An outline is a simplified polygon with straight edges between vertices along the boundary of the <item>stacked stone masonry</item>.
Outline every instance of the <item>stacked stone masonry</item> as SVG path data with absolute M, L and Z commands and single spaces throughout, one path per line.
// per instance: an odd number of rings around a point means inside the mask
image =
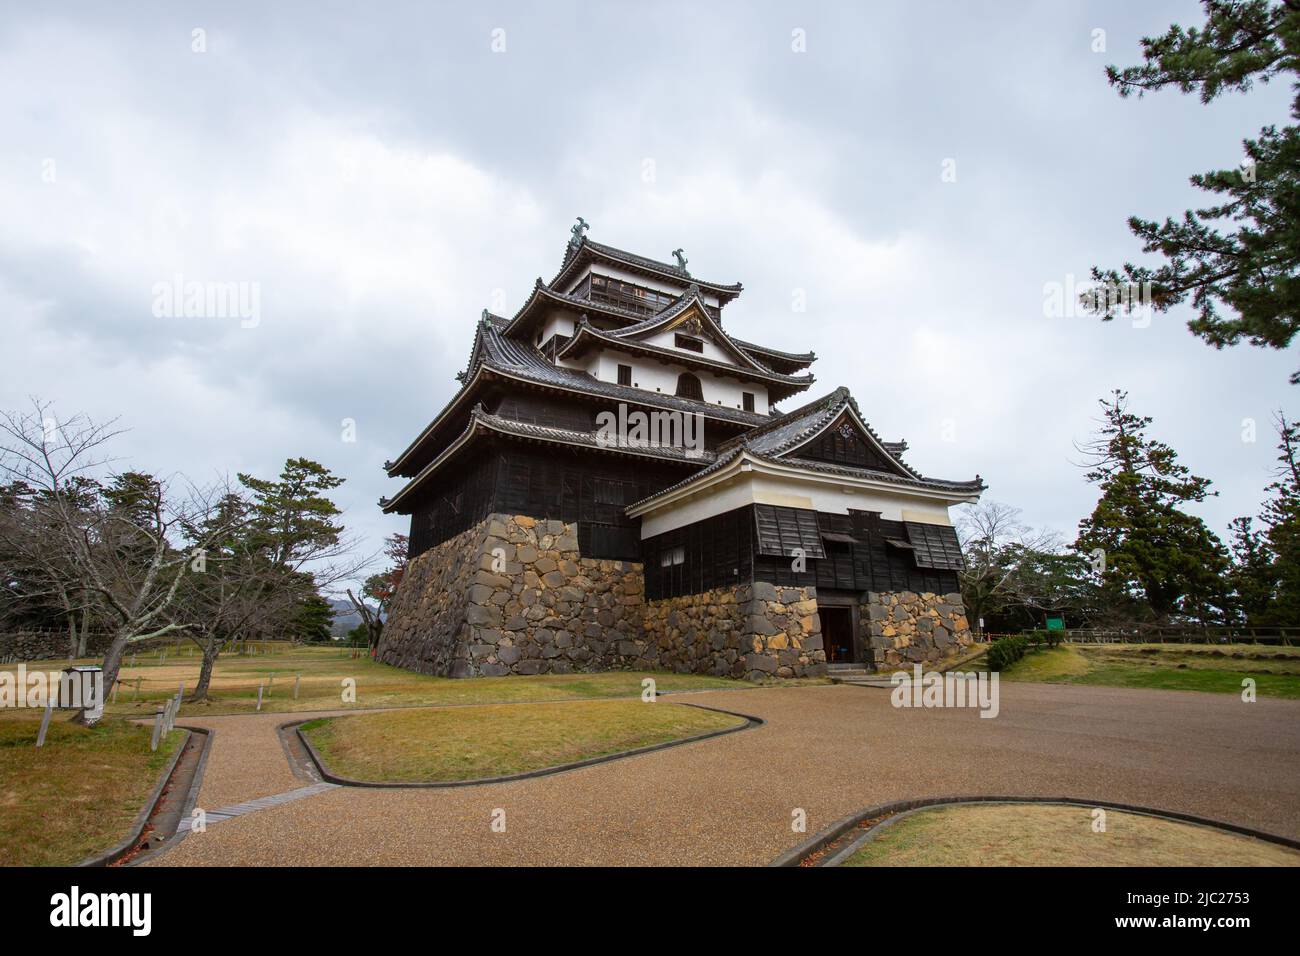
M 867 636 L 877 666 L 896 666 L 917 663 L 934 663 L 959 653 L 970 644 L 972 639 L 961 595 L 957 593 L 938 595 L 930 593 L 898 592 L 881 593 L 868 592 L 866 602 L 860 606 L 860 618 L 867 630 Z
M 788 588 L 759 583 L 646 602 L 641 563 L 581 557 L 576 524 L 495 513 L 474 527 L 418 556 L 408 567 L 393 604 L 378 652 L 380 661 L 424 673 L 456 677 L 618 670 L 663 670 L 753 679 L 822 676 L 826 669 L 815 588 Z M 935 600 L 933 595 L 871 595 L 870 627 L 877 660 L 935 660 L 970 639 L 958 596 L 955 617 L 947 613 L 954 595 Z M 885 623 L 899 635 L 903 608 L 921 608 L 926 620 L 906 629 L 907 642 L 885 651 Z

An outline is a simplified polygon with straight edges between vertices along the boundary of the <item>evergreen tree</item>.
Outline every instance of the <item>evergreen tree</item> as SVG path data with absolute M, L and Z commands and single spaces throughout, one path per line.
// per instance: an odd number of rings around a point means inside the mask
M 1103 417 L 1095 438 L 1080 448 L 1088 458 L 1086 480 L 1098 485 L 1102 494 L 1091 516 L 1081 521 L 1076 548 L 1087 555 L 1100 548 L 1104 553 L 1103 589 L 1142 597 L 1156 623 L 1162 623 L 1175 613 L 1204 621 L 1218 619 L 1227 602 L 1223 580 L 1228 564 L 1224 546 L 1199 518 L 1182 511 L 1180 506 L 1206 499 L 1211 481 L 1194 475 L 1178 461 L 1174 449 L 1145 435 L 1152 419 L 1135 415 L 1127 409 L 1127 393 L 1116 389 L 1111 400 L 1102 399 Z
M 1120 270 L 1093 268 L 1093 278 L 1117 290 L 1132 289 L 1134 284 L 1151 283 L 1151 304 L 1161 312 L 1190 298 L 1199 315 L 1188 325 L 1193 333 L 1219 349 L 1245 339 L 1254 345 L 1283 349 L 1295 338 L 1300 322 L 1300 128 L 1268 126 L 1243 143 L 1246 156 L 1241 166 L 1191 176 L 1193 186 L 1215 197 L 1212 205 L 1158 222 L 1131 216 L 1128 227 L 1143 243 L 1143 252 L 1161 254 L 1165 262 L 1154 269 L 1129 263 Z M 1107 67 L 1107 78 L 1123 97 L 1173 86 L 1185 93 L 1197 91 L 1205 104 L 1230 91 L 1247 92 L 1254 82 L 1300 73 L 1300 0 L 1205 0 L 1207 19 L 1201 29 L 1172 26 L 1163 36 L 1143 38 L 1144 64 L 1123 69 Z M 1126 306 L 1125 296 L 1111 297 L 1102 305 L 1087 295 L 1082 303 L 1109 319 Z M 1295 83 L 1291 117 L 1300 121 L 1300 83 Z M 1290 380 L 1300 383 L 1300 370 Z M 1223 306 L 1235 315 L 1220 314 Z
M 1269 490 L 1273 496 L 1264 506 L 1262 520 L 1266 528 L 1265 535 L 1274 558 L 1274 569 L 1277 586 L 1275 606 L 1268 616 L 1272 623 L 1280 625 L 1300 625 L 1300 424 L 1288 421 L 1280 412 L 1276 420 L 1279 436 L 1279 466 Z

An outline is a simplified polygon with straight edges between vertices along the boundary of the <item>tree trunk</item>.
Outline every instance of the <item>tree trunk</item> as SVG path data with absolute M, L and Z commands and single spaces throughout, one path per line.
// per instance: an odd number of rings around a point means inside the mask
M 77 656 L 78 642 L 77 627 L 75 617 L 70 610 L 67 615 L 67 621 L 69 636 L 69 659 L 72 660 Z
M 90 618 L 90 614 L 89 610 L 83 610 L 82 617 L 81 631 L 78 643 L 78 649 L 77 656 L 84 659 L 87 655 Z
M 109 698 L 121 667 L 121 663 L 130 635 L 128 631 L 120 630 L 115 634 L 109 647 L 106 652 L 102 666 L 103 680 L 103 692 L 106 703 Z M 85 723 L 82 719 L 82 712 L 78 711 L 71 720 L 75 723 Z
M 216 660 L 219 655 L 222 643 L 215 637 L 209 637 L 203 648 L 203 653 L 199 678 L 194 690 L 188 700 L 190 702 L 201 702 L 207 700 L 211 677 Z
M 105 692 L 109 694 L 117 679 L 121 667 L 121 663 L 130 635 L 122 630 L 115 634 L 106 652 L 102 667 Z

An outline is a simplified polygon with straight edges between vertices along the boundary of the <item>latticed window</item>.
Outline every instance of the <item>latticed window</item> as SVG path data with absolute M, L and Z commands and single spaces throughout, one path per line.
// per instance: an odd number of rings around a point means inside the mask
M 675 396 L 691 399 L 703 400 L 702 388 L 699 378 L 691 373 L 682 373 L 678 378 Z

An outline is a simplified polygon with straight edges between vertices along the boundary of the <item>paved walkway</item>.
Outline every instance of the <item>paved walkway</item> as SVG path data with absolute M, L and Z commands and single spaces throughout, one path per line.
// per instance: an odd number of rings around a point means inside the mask
M 151 861 L 151 865 L 764 864 L 806 837 L 791 831 L 792 810 L 806 810 L 809 835 L 855 810 L 900 799 L 967 793 L 1065 796 L 1147 805 L 1212 817 L 1300 839 L 1300 701 L 1263 700 L 1249 705 L 1230 695 L 1003 682 L 999 717 L 981 720 L 975 711 L 893 709 L 886 690 L 841 686 L 709 692 L 676 698 L 761 716 L 765 727 L 549 777 L 489 786 L 435 790 L 390 790 L 340 787 L 226 820 Z M 274 728 L 302 715 L 266 714 L 194 721 L 216 730 L 198 805 L 219 808 L 301 788 Z M 506 832 L 492 832 L 495 810 L 505 810 Z

